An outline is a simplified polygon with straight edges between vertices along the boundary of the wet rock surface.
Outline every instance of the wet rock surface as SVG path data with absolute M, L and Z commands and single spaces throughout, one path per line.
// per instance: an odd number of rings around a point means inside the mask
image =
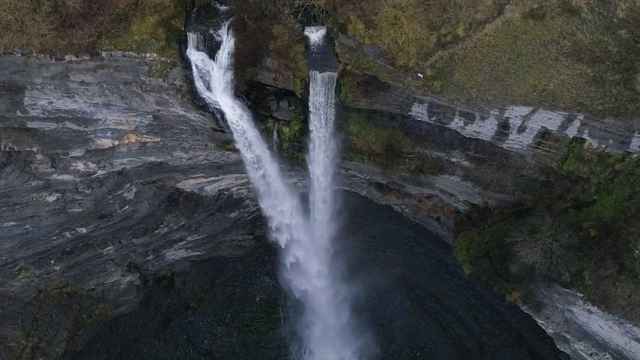
M 577 293 L 552 284 L 541 284 L 536 285 L 533 291 L 534 297 L 531 305 L 524 309 L 532 315 L 547 332 L 552 335 L 561 349 L 570 355 L 572 359 L 583 360 L 636 359 L 640 357 L 640 328 L 623 319 L 604 312 L 585 301 L 583 296 Z
M 261 229 L 256 222 L 259 212 L 238 155 L 222 150 L 229 138 L 217 129 L 209 114 L 201 112 L 191 104 L 181 69 L 174 69 L 173 82 L 147 77 L 150 64 L 143 60 L 119 58 L 65 63 L 29 58 L 1 57 L 0 82 L 6 94 L 0 101 L 0 193 L 0 303 L 1 358 L 59 357 L 66 349 L 80 346 L 97 321 L 131 311 L 143 297 L 140 287 L 156 274 L 179 265 L 184 259 L 238 256 L 254 246 L 254 233 Z
M 544 329 L 556 339 L 557 346 L 570 355 L 572 359 L 581 360 L 636 359 L 640 356 L 640 328 L 623 319 L 604 312 L 585 301 L 583 296 L 574 292 L 552 284 L 538 284 L 534 291 L 534 300 L 531 305 L 526 307 L 526 311 L 532 315 Z

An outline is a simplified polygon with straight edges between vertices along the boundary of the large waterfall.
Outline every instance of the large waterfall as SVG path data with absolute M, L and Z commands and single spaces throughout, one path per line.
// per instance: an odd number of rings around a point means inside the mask
M 283 177 L 277 162 L 270 152 L 267 145 L 256 128 L 249 110 L 234 94 L 233 56 L 235 40 L 229 26 L 231 22 L 225 22 L 218 32 L 221 42 L 221 46 L 213 62 L 206 53 L 198 50 L 198 44 L 202 42 L 198 34 L 189 34 L 189 45 L 187 53 L 192 65 L 194 82 L 198 92 L 210 106 L 222 110 L 233 133 L 236 145 L 242 156 L 249 176 L 257 192 L 261 207 L 268 219 L 272 235 L 284 249 L 295 249 L 291 245 L 304 243 L 303 239 L 308 230 L 308 225 L 303 213 L 302 207 L 296 195 L 289 187 Z M 296 253 L 290 253 L 289 263 L 295 261 Z
M 336 235 L 334 189 L 336 154 L 334 131 L 336 74 L 311 72 L 311 137 L 309 163 L 311 178 L 310 201 L 310 219 L 306 216 L 298 195 L 286 182 L 276 160 L 255 125 L 250 110 L 234 95 L 233 56 L 235 40 L 228 21 L 217 32 L 221 45 L 214 61 L 201 49 L 203 41 L 199 34 L 189 34 L 189 45 L 187 53 L 192 65 L 194 81 L 198 92 L 209 105 L 223 112 L 245 164 L 249 176 L 257 192 L 261 208 L 268 220 L 271 236 L 282 248 L 282 276 L 293 295 L 303 303 L 304 311 L 297 328 L 304 344 L 293 356 L 311 360 L 350 360 L 359 359 L 359 344 L 353 332 L 346 286 L 341 285 L 334 273 L 332 242 Z M 312 45 L 323 40 L 319 33 L 313 32 L 311 38 Z
M 317 290 L 308 305 L 311 316 L 306 319 L 308 335 L 309 347 L 318 351 L 311 354 L 310 359 L 360 359 L 358 345 L 359 339 L 355 338 L 349 300 L 348 287 L 341 283 L 335 271 L 335 257 L 333 245 L 337 235 L 336 202 L 336 180 L 337 148 L 335 129 L 335 91 L 337 75 L 335 72 L 322 72 L 311 70 L 310 75 L 309 117 L 310 135 L 308 162 L 310 177 L 310 223 L 313 239 L 313 256 L 320 266 L 316 275 Z M 310 44 L 312 55 L 323 45 L 326 33 L 326 27 L 308 27 L 305 32 Z

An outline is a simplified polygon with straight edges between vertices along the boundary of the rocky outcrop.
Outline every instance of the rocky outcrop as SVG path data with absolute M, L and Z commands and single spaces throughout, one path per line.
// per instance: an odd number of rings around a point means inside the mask
M 572 291 L 561 288 L 555 285 L 539 284 L 535 288 L 532 304 L 524 309 L 536 318 L 541 326 L 556 339 L 558 346 L 575 360 L 591 360 L 636 359 L 640 357 L 640 328 L 622 319 L 603 312 L 584 300 L 582 296 Z
M 54 62 L 32 58 L 2 57 L 0 61 L 0 85 L 4 95 L 0 101 L 0 193 L 0 249 L 0 301 L 2 305 L 0 312 L 0 359 L 55 358 L 82 345 L 90 336 L 96 324 L 135 309 L 144 295 L 143 289 L 153 278 L 178 267 L 186 260 L 239 257 L 255 246 L 255 234 L 261 231 L 258 209 L 238 155 L 224 150 L 230 140 L 213 123 L 210 116 L 191 105 L 187 86 L 180 68 L 174 69 L 167 82 L 147 76 L 150 64 L 143 60 L 124 58 L 99 59 L 74 62 Z

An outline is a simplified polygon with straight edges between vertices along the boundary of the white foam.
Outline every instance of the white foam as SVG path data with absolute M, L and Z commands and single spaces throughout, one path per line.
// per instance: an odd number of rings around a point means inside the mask
M 306 27 L 304 33 L 309 40 L 311 46 L 314 47 L 321 45 L 324 41 L 325 37 L 327 33 L 327 28 L 323 26 L 314 26 L 310 27 Z

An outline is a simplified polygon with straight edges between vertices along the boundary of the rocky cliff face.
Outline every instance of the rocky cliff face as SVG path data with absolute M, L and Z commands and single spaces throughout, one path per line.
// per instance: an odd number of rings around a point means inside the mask
M 193 104 L 184 71 L 168 62 L 108 55 L 63 63 L 38 57 L 0 57 L 0 237 L 0 303 L 1 358 L 95 358 L 109 349 L 107 359 L 152 352 L 209 357 L 218 349 L 231 359 L 265 353 L 255 346 L 224 342 L 224 327 L 271 348 L 268 355 L 278 359 L 285 352 L 284 337 L 274 324 L 282 320 L 283 299 L 273 270 L 274 252 L 262 234 L 262 223 L 239 158 L 221 124 Z M 495 249 L 515 248 L 517 262 L 501 264 L 487 272 L 505 274 L 532 266 L 572 287 L 582 277 L 592 298 L 635 319 L 633 258 L 620 260 L 618 253 L 634 254 L 626 244 L 604 247 L 621 250 L 606 258 L 605 266 L 574 267 L 575 257 L 547 259 L 546 254 L 574 253 L 576 241 L 597 232 L 589 246 L 599 250 L 598 242 L 623 221 L 632 225 L 619 236 L 632 239 L 636 226 L 616 214 L 635 209 L 634 182 L 616 182 L 612 193 L 585 181 L 595 170 L 558 172 L 558 167 L 575 169 L 597 157 L 568 158 L 570 137 L 583 138 L 596 149 L 625 154 L 640 151 L 637 123 L 572 112 L 583 109 L 570 102 L 555 103 L 533 91 L 509 98 L 515 86 L 509 81 L 492 84 L 492 98 L 465 96 L 453 87 L 439 91 L 437 81 L 459 85 L 461 79 L 441 79 L 409 53 L 390 54 L 393 45 L 384 29 L 367 29 L 379 4 L 366 9 L 347 1 L 321 2 L 288 13 L 287 1 L 270 3 L 247 1 L 235 25 L 244 48 L 239 54 L 240 91 L 249 100 L 277 148 L 296 165 L 304 149 L 306 66 L 300 23 L 326 20 L 335 25 L 335 40 L 341 66 L 340 83 L 342 132 L 345 136 L 344 188 L 391 207 L 453 244 L 460 231 L 493 225 L 495 211 L 520 205 L 536 211 L 515 223 L 545 230 L 532 234 L 515 231 L 506 243 L 474 241 L 476 253 L 458 249 L 458 253 L 493 259 Z M 458 340 L 477 336 L 478 327 L 456 321 L 473 315 L 491 322 L 479 308 L 489 306 L 506 318 L 518 317 L 512 325 L 494 325 L 502 342 L 486 338 L 473 346 L 512 349 L 510 332 L 523 337 L 532 358 L 551 358 L 548 342 L 530 323 L 481 290 L 465 290 L 468 285 L 449 262 L 450 248 L 428 242 L 448 262 L 441 282 L 460 282 L 457 290 L 432 291 L 399 264 L 414 258 L 416 274 L 433 259 L 412 254 L 427 234 L 414 230 L 403 238 L 399 258 L 386 259 L 384 245 L 371 233 L 352 246 L 374 254 L 361 262 L 370 264 L 384 260 L 399 272 L 398 279 L 422 290 L 384 301 L 419 313 L 420 304 L 433 307 L 436 327 L 423 328 L 405 318 L 402 327 L 433 333 L 439 344 L 421 344 L 407 359 L 439 346 L 439 356 L 452 356 Z M 489 34 L 499 35 L 517 25 L 556 23 L 573 11 L 558 13 L 548 6 L 508 6 L 497 0 L 478 5 L 486 11 L 472 21 L 460 20 L 435 36 L 429 55 L 435 65 L 458 55 L 462 59 Z M 557 201 L 538 206 L 537 201 L 556 180 L 575 183 L 565 187 L 569 212 L 595 204 L 592 218 L 611 213 L 614 219 L 601 226 L 578 221 L 579 234 L 573 238 L 546 219 L 557 216 Z M 603 356 L 627 356 L 594 335 L 580 338 L 580 320 L 574 333 L 546 319 L 559 315 L 550 303 L 545 310 L 529 308 L 561 344 L 586 344 Z M 628 155 L 597 161 L 600 183 L 615 184 L 611 179 L 632 179 Z M 119 331 L 137 339 L 161 328 L 167 347 L 153 339 L 122 344 Z M 485 300 L 448 307 L 443 294 L 449 291 L 447 298 L 472 294 Z M 226 296 L 247 306 L 229 309 L 240 317 L 221 320 L 219 309 L 229 306 Z M 409 25 L 402 12 L 383 13 L 380 18 Z M 266 25 L 258 20 L 265 5 L 273 15 Z M 187 329 L 200 329 L 176 344 L 171 341 Z M 568 112 L 543 110 L 540 105 L 558 106 L 568 104 Z M 435 265 L 421 276 L 433 279 L 443 269 Z M 393 354 L 410 345 L 401 341 L 388 344 Z M 400 333 L 385 333 L 386 324 L 378 323 L 380 337 L 393 338 Z M 464 268 L 477 278 L 479 266 L 472 260 Z M 383 312 L 389 309 L 362 303 L 365 312 Z M 520 290 L 506 289 L 513 302 L 521 302 Z M 248 295 L 237 294 L 232 288 L 243 287 L 250 278 Z M 152 32 L 133 32 L 142 44 Z M 396 218 L 397 231 L 414 226 Z M 523 96 L 531 106 L 509 106 Z M 122 50 L 136 50 L 135 45 L 116 42 Z M 405 1 L 407 13 L 421 2 Z M 573 299 L 559 291 L 558 304 Z M 410 45 L 431 43 L 425 38 L 415 39 Z M 576 200 L 575 192 L 589 194 L 590 198 Z M 463 61 L 455 63 L 461 74 L 467 68 Z M 517 208 L 506 219 L 521 219 Z M 215 271 L 215 276 L 200 276 L 199 271 Z M 455 354 L 478 353 L 470 347 Z M 143 30 L 135 20 L 129 30 Z M 142 331 L 125 330 L 146 323 Z M 458 306 L 469 311 L 456 317 Z M 561 85 L 553 91 L 572 93 Z M 447 339 L 437 336 L 449 332 L 456 333 Z M 384 219 L 397 216 L 382 210 Z M 381 297 L 389 288 L 376 288 Z M 479 332 L 492 331 L 493 322 Z M 499 224 L 506 216 L 497 211 Z M 632 335 L 624 341 L 638 343 Z
M 229 139 L 216 128 L 209 115 L 192 107 L 180 68 L 167 83 L 148 76 L 150 65 L 142 59 L 109 58 L 75 62 L 55 62 L 33 58 L 3 57 L 0 61 L 3 96 L 1 101 L 0 132 L 1 143 L 0 170 L 2 219 L 0 223 L 2 297 L 2 357 L 10 359 L 39 357 L 54 358 L 86 340 L 94 323 L 132 310 L 143 296 L 141 289 L 158 274 L 169 272 L 185 259 L 232 258 L 242 255 L 255 245 L 255 233 L 260 232 L 258 208 L 237 154 L 227 151 Z

